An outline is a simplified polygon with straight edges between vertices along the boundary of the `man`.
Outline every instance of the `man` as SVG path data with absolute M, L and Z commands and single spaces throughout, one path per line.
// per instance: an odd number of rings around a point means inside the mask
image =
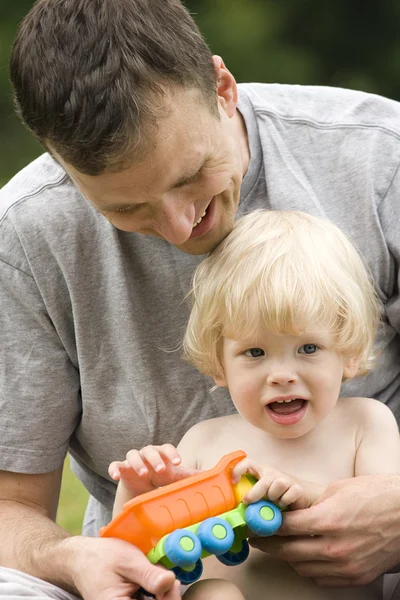
M 11 54 L 11 76 L 22 119 L 49 152 L 33 162 L 0 191 L 1 404 L 0 503 L 0 595 L 15 598 L 22 596 L 68 598 L 77 593 L 86 600 L 129 598 L 141 586 L 165 600 L 180 598 L 173 574 L 153 566 L 134 548 L 118 540 L 91 538 L 109 518 L 115 487 L 106 473 L 110 460 L 123 458 L 128 448 L 177 441 L 194 422 L 234 411 L 228 396 L 221 390 L 209 394 L 211 382 L 181 360 L 178 344 L 188 315 L 184 300 L 194 266 L 228 234 L 236 216 L 261 207 L 297 209 L 331 218 L 354 240 L 364 257 L 386 306 L 379 362 L 371 376 L 347 386 L 343 394 L 375 396 L 389 405 L 399 417 L 400 343 L 400 304 L 397 285 L 399 203 L 400 105 L 383 98 L 342 90 L 271 85 L 244 85 L 239 88 L 220 57 L 212 57 L 190 16 L 178 0 L 40 0 L 22 23 Z M 377 475 L 332 484 L 316 507 L 286 515 L 281 537 L 254 542 L 267 553 L 288 560 L 300 574 L 316 578 L 321 585 L 365 584 L 400 562 L 400 476 Z M 71 537 L 54 524 L 63 460 L 68 448 L 74 459 L 74 469 L 91 494 L 82 537 Z M 177 469 L 177 479 L 188 472 Z

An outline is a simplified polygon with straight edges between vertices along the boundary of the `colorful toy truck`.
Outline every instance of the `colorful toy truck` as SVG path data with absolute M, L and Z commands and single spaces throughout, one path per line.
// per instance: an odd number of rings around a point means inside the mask
M 243 497 L 256 480 L 249 475 L 243 476 L 238 484 L 231 484 L 231 469 L 247 455 L 242 451 L 235 451 L 223 457 L 214 468 L 139 496 L 126 503 L 121 513 L 100 530 L 100 536 L 120 538 L 133 544 L 145 553 L 151 562 L 173 570 L 180 581 L 185 584 L 190 584 L 200 578 L 203 569 L 201 559 L 213 554 L 225 565 L 236 565 L 245 561 L 249 553 L 249 546 L 247 540 L 248 530 L 258 535 L 265 536 L 273 535 L 281 525 L 282 519 L 281 512 L 276 505 L 264 499 L 246 506 L 242 501 Z

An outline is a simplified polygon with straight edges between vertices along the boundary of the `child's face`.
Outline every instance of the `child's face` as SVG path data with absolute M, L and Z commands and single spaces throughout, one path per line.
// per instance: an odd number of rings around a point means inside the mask
M 310 328 L 302 335 L 277 335 L 270 332 L 257 336 L 257 339 L 237 339 L 223 338 L 222 357 L 224 376 L 215 380 L 218 385 L 228 387 L 233 401 L 239 413 L 254 426 L 280 438 L 295 438 L 306 434 L 319 424 L 334 408 L 338 398 L 343 377 L 350 378 L 356 375 L 359 360 L 346 358 L 336 350 L 333 336 L 330 332 L 315 328 L 316 334 Z

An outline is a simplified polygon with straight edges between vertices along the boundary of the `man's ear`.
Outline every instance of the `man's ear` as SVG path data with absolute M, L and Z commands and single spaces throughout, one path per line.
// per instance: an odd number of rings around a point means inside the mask
M 226 67 L 221 57 L 216 55 L 212 57 L 214 68 L 217 76 L 218 84 L 217 90 L 219 103 L 229 118 L 231 118 L 235 115 L 238 98 L 238 94 L 237 85 L 234 77 Z
M 346 358 L 345 361 L 343 371 L 343 378 L 346 379 L 351 379 L 357 375 L 359 368 L 359 357 L 353 357 L 349 358 Z

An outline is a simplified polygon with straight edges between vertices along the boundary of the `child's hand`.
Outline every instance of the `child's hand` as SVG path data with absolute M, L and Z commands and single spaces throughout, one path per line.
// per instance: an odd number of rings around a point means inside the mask
M 243 474 L 249 473 L 258 479 L 257 483 L 251 488 L 243 498 L 243 503 L 248 504 L 256 502 L 264 497 L 281 507 L 285 507 L 289 506 L 293 509 L 307 508 L 309 506 L 308 495 L 299 480 L 280 471 L 270 467 L 262 466 L 246 458 L 235 466 L 232 471 L 232 482 L 237 484 Z
M 181 458 L 175 447 L 170 444 L 165 444 L 160 446 L 147 446 L 140 450 L 132 450 L 128 452 L 124 461 L 115 461 L 110 464 L 108 470 L 110 477 L 115 480 L 120 482 L 120 484 L 131 497 L 133 497 L 171 483 L 183 479 L 198 472 L 196 469 L 180 466 Z

